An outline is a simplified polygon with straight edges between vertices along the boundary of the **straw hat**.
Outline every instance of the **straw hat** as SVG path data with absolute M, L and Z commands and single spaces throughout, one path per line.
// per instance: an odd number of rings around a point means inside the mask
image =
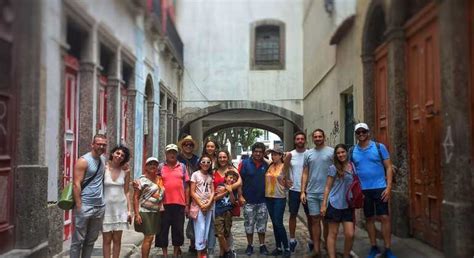
M 183 144 L 187 142 L 189 142 L 193 143 L 194 147 L 193 150 L 197 150 L 195 149 L 199 147 L 198 146 L 197 142 L 193 139 L 191 135 L 187 135 L 187 136 L 183 138 L 179 141 L 177 145 L 181 149 L 183 148 Z

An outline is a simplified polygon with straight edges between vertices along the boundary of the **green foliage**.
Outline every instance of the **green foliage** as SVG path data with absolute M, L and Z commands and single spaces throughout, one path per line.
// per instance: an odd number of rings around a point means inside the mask
M 231 154 L 234 159 L 236 155 L 237 144 L 240 143 L 244 150 L 251 146 L 255 141 L 255 139 L 263 135 L 263 130 L 255 128 L 243 127 L 235 127 L 223 129 L 213 134 L 213 138 L 218 142 L 219 146 L 226 146 L 226 143 L 229 142 L 231 146 Z

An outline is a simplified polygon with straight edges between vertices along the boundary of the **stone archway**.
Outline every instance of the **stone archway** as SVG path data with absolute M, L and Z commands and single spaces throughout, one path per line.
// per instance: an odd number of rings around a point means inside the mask
M 180 130 L 180 135 L 190 134 L 201 144 L 204 136 L 221 128 L 227 128 L 235 126 L 247 126 L 265 129 L 275 133 L 285 142 L 291 142 L 294 131 L 300 131 L 303 127 L 303 117 L 296 113 L 287 109 L 270 104 L 253 101 L 227 101 L 216 105 L 211 106 L 191 112 L 186 113 L 182 118 L 182 126 Z M 285 146 L 292 146 L 292 144 L 285 144 Z

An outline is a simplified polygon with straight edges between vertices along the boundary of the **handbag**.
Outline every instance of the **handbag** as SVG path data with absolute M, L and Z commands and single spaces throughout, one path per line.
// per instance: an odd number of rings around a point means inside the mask
M 190 206 L 189 211 L 189 215 L 188 215 L 190 219 L 196 220 L 198 216 L 199 211 L 200 209 L 198 205 L 193 201 Z
M 353 178 L 353 182 L 350 185 L 347 192 L 346 193 L 346 200 L 348 204 L 349 208 L 359 209 L 364 207 L 364 197 L 361 186 L 360 180 L 356 173 L 356 171 L 352 162 L 351 163 L 352 168 L 353 172 L 352 174 Z
M 62 191 L 59 199 L 57 205 L 60 209 L 65 210 L 71 210 L 75 205 L 73 191 L 73 182 L 71 181 L 66 185 Z M 84 189 L 96 176 L 100 168 L 102 163 L 99 159 L 99 164 L 96 171 L 94 175 L 81 185 L 81 189 Z

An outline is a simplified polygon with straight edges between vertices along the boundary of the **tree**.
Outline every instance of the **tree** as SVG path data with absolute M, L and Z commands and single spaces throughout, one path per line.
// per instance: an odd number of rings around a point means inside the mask
M 255 139 L 262 135 L 264 133 L 261 129 L 246 127 L 235 127 L 223 129 L 213 134 L 214 139 L 216 140 L 220 147 L 226 146 L 227 142 L 229 142 L 231 147 L 231 154 L 232 158 L 236 158 L 237 144 L 240 143 L 245 150 L 255 142 Z

